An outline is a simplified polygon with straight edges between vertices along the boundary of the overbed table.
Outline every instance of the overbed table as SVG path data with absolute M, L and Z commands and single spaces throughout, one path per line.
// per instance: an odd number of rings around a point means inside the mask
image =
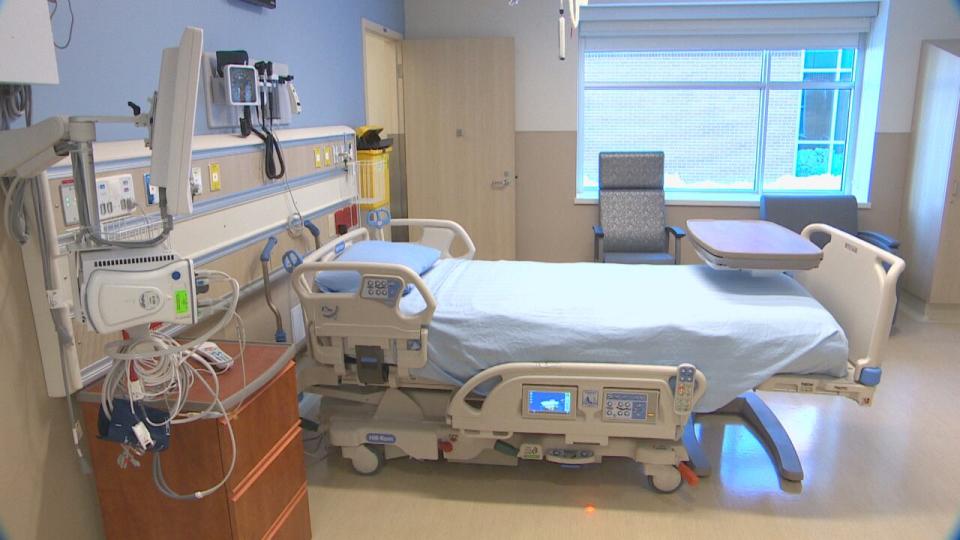
M 757 220 L 692 219 L 687 221 L 688 237 L 700 257 L 710 266 L 718 269 L 766 270 L 779 271 L 812 269 L 818 267 L 824 253 L 819 247 L 797 233 L 772 222 Z
M 822 250 L 804 237 L 775 223 L 759 220 L 735 220 L 693 219 L 687 221 L 688 237 L 699 255 L 708 266 L 720 270 L 738 270 L 780 272 L 810 270 L 818 267 L 823 257 Z M 709 414 L 731 414 L 741 417 L 751 426 L 770 453 L 779 474 L 785 481 L 800 482 L 804 475 L 798 455 L 789 436 L 775 415 L 755 392 L 746 392 L 725 406 Z M 712 469 L 695 434 L 692 419 L 684 431 L 683 439 L 689 455 L 692 467 L 698 476 L 708 476 Z

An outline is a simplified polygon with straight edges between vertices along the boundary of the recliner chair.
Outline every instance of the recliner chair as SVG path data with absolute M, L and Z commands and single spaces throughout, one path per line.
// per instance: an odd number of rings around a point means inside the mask
M 760 211 L 760 219 L 773 222 L 799 233 L 806 226 L 813 223 L 824 223 L 856 236 L 887 251 L 896 254 L 900 244 L 895 238 L 876 231 L 860 231 L 858 221 L 858 207 L 856 198 L 851 195 L 824 196 L 820 195 L 765 195 L 761 196 Z M 822 248 L 828 240 L 828 236 L 817 233 L 810 240 Z
M 602 152 L 599 156 L 599 202 L 600 224 L 593 226 L 596 262 L 631 264 L 677 264 L 680 260 L 680 245 L 685 233 L 681 228 L 666 225 L 664 189 L 664 152 Z M 669 253 L 669 238 L 672 234 L 675 242 L 674 253 Z

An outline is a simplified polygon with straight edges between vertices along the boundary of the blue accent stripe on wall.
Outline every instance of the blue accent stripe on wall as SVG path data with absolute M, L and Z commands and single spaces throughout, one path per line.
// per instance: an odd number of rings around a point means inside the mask
M 364 123 L 362 55 L 362 21 L 363 17 L 402 33 L 404 29 L 403 0 L 278 0 L 276 9 L 266 9 L 238 0 L 97 0 L 93 2 L 74 2 L 76 22 L 70 48 L 56 51 L 61 84 L 34 86 L 34 122 L 53 115 L 128 114 L 127 101 L 133 101 L 145 107 L 158 82 L 161 50 L 177 44 L 184 26 L 204 28 L 204 51 L 246 49 L 252 58 L 273 60 L 290 66 L 303 106 L 303 114 L 293 119 L 290 128 L 329 125 L 359 126 Z M 144 138 L 145 130 L 127 125 L 98 125 L 98 141 Z M 207 129 L 202 94 L 198 100 L 196 131 L 199 135 L 224 131 Z M 70 18 L 57 16 L 54 20 L 54 35 L 64 34 Z

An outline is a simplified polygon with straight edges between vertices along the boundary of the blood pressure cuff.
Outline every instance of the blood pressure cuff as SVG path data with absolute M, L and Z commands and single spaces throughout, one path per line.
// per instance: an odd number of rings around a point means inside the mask
M 117 398 L 113 400 L 113 408 L 109 419 L 101 406 L 98 417 L 98 435 L 100 439 L 128 445 L 136 448 L 140 447 L 139 440 L 134 431 L 134 426 L 142 421 L 153 440 L 154 444 L 149 450 L 158 452 L 165 450 L 169 447 L 170 428 L 167 422 L 169 414 L 162 410 L 145 406 L 139 402 L 134 403 L 132 407 L 130 401 Z

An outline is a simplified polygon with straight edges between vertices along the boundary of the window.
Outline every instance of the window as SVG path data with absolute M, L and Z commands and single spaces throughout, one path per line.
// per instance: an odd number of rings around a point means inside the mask
M 756 198 L 761 192 L 849 192 L 858 76 L 856 47 L 819 50 L 620 51 L 614 50 L 588 50 L 583 53 L 579 159 L 577 198 L 596 198 L 598 187 L 598 153 L 605 151 L 659 150 L 665 152 L 665 186 L 669 197 L 703 199 Z

